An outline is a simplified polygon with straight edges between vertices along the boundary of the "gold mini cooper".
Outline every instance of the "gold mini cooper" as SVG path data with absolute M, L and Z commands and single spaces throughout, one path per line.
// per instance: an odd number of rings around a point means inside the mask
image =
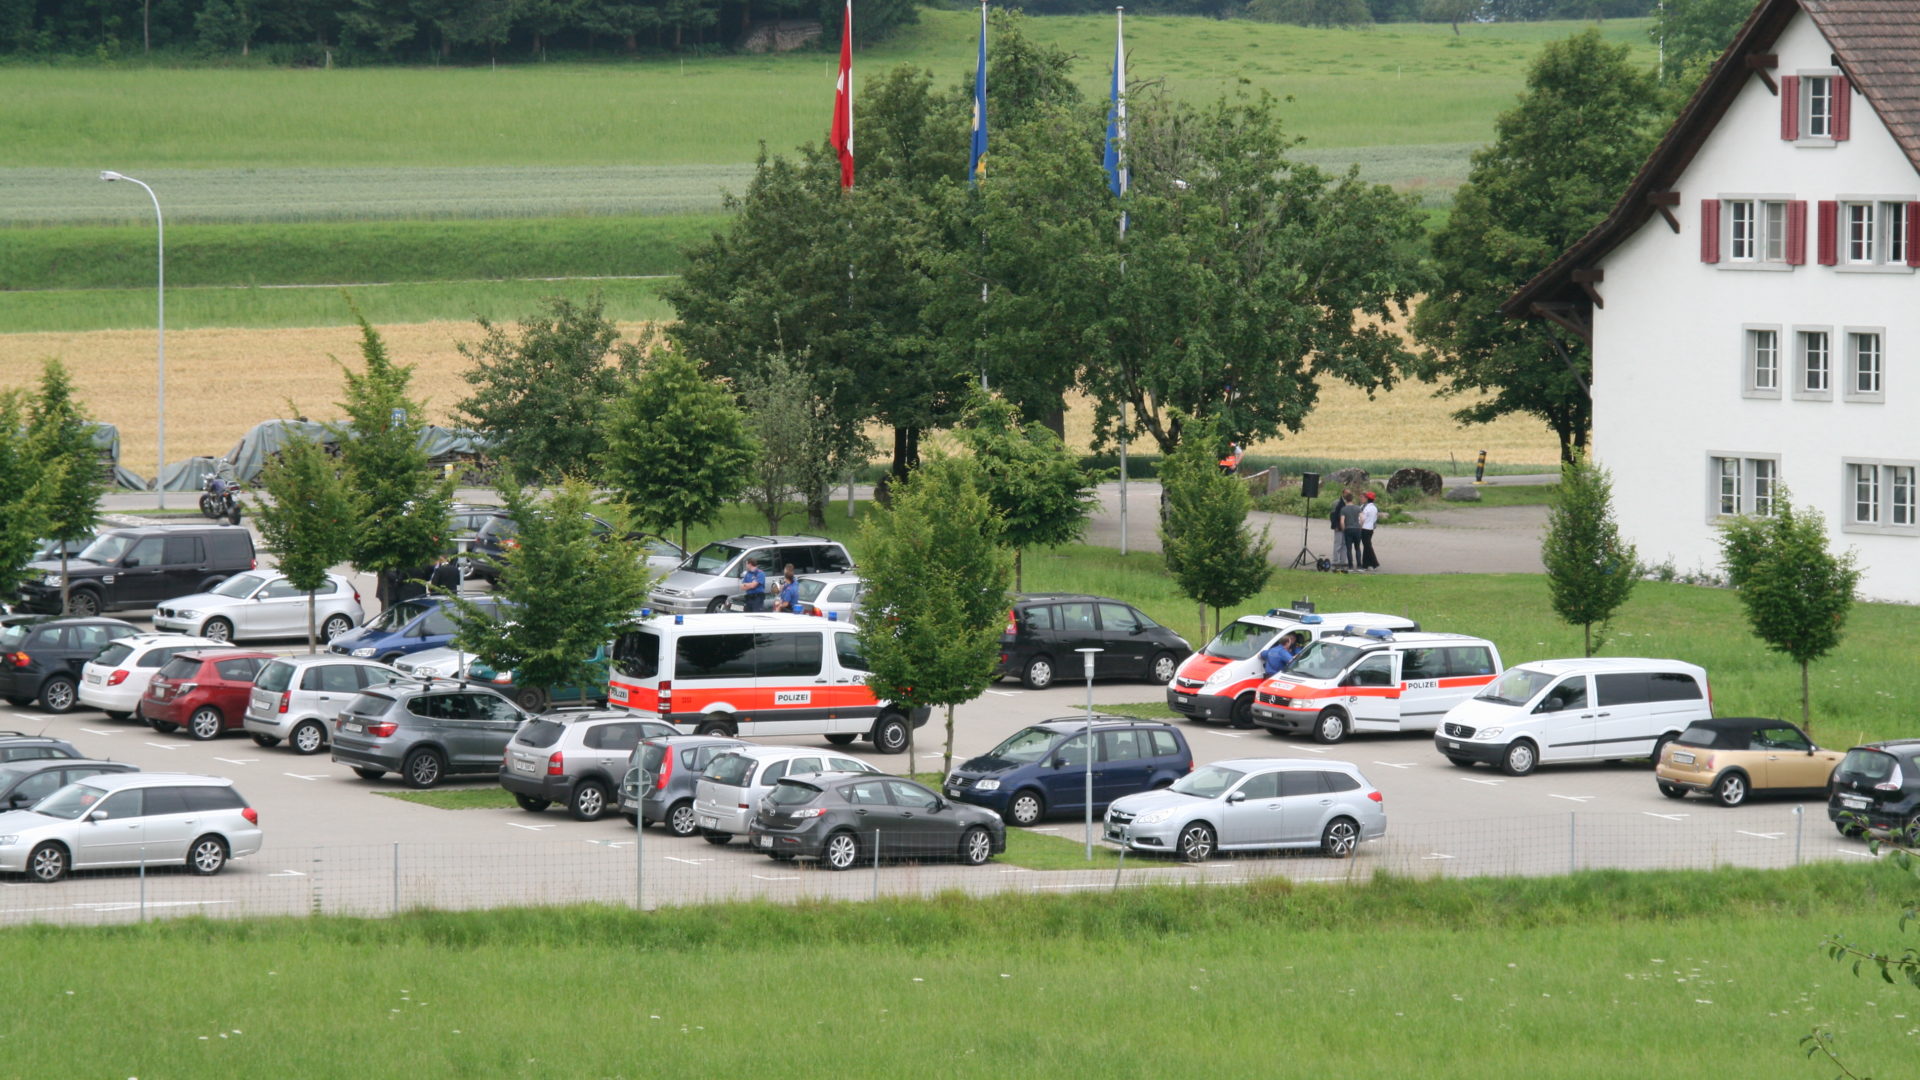
M 1655 773 L 1660 793 L 1674 799 L 1684 798 L 1689 792 L 1708 793 L 1724 807 L 1738 806 L 1755 792 L 1800 795 L 1825 795 L 1831 775 L 1844 752 L 1818 748 L 1798 726 L 1782 720 L 1757 718 L 1714 718 L 1696 721 L 1673 740 L 1663 744 L 1657 756 Z

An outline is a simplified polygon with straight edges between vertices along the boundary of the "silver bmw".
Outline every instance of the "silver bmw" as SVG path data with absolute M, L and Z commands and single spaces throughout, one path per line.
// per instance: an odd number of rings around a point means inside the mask
M 308 594 L 298 591 L 284 576 L 269 569 L 235 574 L 210 591 L 164 601 L 156 610 L 153 624 L 159 629 L 202 636 L 221 642 L 269 638 L 304 638 L 308 631 Z M 345 578 L 330 574 L 325 584 L 315 592 L 314 622 L 320 641 L 330 641 L 362 624 L 365 615 L 356 588 Z

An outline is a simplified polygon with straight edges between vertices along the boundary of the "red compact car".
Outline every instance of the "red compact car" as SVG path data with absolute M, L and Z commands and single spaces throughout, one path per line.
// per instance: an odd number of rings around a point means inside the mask
M 183 727 L 195 738 L 208 741 L 229 730 L 240 730 L 256 675 L 273 654 L 259 651 L 226 649 L 201 649 L 178 653 L 155 675 L 140 703 L 140 714 L 156 731 L 171 732 Z

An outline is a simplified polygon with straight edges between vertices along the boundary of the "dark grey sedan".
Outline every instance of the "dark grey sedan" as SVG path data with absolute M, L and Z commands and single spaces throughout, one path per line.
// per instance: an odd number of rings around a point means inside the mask
M 978 807 L 953 802 L 909 779 L 853 773 L 826 773 L 783 778 L 760 805 L 749 828 L 749 845 L 778 861 L 816 857 L 829 870 L 845 870 L 877 858 L 955 861 L 977 866 L 1005 850 L 1005 826 L 998 815 Z

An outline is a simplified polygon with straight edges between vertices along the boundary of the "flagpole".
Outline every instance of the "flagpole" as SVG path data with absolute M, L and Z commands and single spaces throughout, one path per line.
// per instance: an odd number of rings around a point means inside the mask
M 981 0 L 972 142 L 970 150 L 969 182 L 976 194 L 982 161 L 987 150 L 987 100 L 986 96 L 987 58 L 988 0 Z M 990 391 L 986 359 L 984 353 L 984 313 L 989 300 L 989 286 L 982 262 L 981 302 L 983 307 L 983 320 L 977 345 L 981 388 L 984 393 Z M 987 238 L 983 227 L 982 244 L 984 250 Z
M 1129 180 L 1121 153 L 1121 144 L 1125 136 L 1124 7 L 1116 7 L 1116 46 L 1112 95 L 1112 115 L 1111 148 L 1113 171 L 1112 176 L 1116 195 L 1124 197 Z M 1119 515 L 1120 521 L 1119 552 L 1123 557 L 1128 551 L 1128 398 L 1123 377 L 1120 408 L 1119 447 Z M 1122 244 L 1120 272 L 1124 277 L 1126 267 L 1124 244 L 1129 220 L 1123 203 L 1119 226 L 1119 237 Z

